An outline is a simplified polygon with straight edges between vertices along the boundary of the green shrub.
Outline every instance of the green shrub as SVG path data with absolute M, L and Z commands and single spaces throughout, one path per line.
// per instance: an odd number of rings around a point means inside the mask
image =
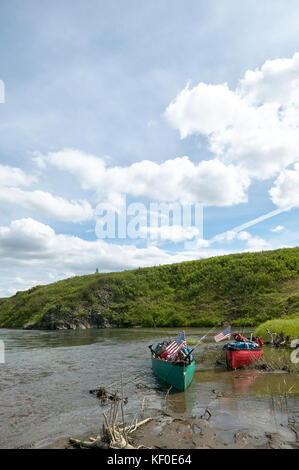
M 285 336 L 289 336 L 293 339 L 299 339 L 299 317 L 294 319 L 286 319 L 270 320 L 260 325 L 255 331 L 255 335 L 261 337 L 265 341 L 269 341 L 269 336 L 266 330 L 267 329 L 272 333 L 276 333 L 278 334 L 284 332 Z

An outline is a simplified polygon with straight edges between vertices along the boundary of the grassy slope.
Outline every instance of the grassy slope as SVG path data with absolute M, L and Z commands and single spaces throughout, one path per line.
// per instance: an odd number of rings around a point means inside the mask
M 255 331 L 255 335 L 261 337 L 265 341 L 269 341 L 269 336 L 266 330 L 268 329 L 271 333 L 275 332 L 278 334 L 283 332 L 286 336 L 290 336 L 291 339 L 299 338 L 299 318 L 294 318 L 290 319 L 289 318 L 285 319 L 279 319 L 269 320 L 266 322 L 261 324 Z
M 299 247 L 266 252 L 239 254 L 168 265 L 107 274 L 98 274 L 75 277 L 44 286 L 38 286 L 5 299 L 0 299 L 0 327 L 20 327 L 30 321 L 39 321 L 48 312 L 54 312 L 59 316 L 67 315 L 86 316 L 94 309 L 105 315 L 120 326 L 129 326 L 136 325 L 153 326 L 153 321 L 158 326 L 210 326 L 221 320 L 227 320 L 234 324 L 256 325 L 267 320 L 284 316 L 299 316 Z M 103 298 L 103 294 L 107 293 L 105 302 L 99 302 L 99 298 Z

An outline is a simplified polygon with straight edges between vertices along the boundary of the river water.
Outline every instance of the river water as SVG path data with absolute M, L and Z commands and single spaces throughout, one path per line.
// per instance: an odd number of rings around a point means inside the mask
M 220 365 L 215 366 L 216 359 L 221 357 L 223 343 L 216 344 L 210 334 L 196 350 L 196 372 L 191 386 L 183 393 L 167 393 L 167 387 L 163 386 L 152 372 L 148 345 L 177 334 L 178 330 L 137 329 L 101 329 L 54 331 L 32 331 L 0 329 L 0 338 L 5 344 L 5 363 L 0 364 L 0 448 L 44 447 L 60 439 L 79 436 L 89 431 L 95 432 L 101 428 L 103 412 L 108 405 L 101 407 L 98 399 L 88 391 L 101 385 L 112 391 L 119 389 L 120 379 L 122 374 L 127 398 L 126 414 L 132 416 L 140 411 L 141 404 L 150 411 L 161 408 L 188 416 L 201 416 L 207 407 L 212 414 L 211 424 L 218 429 L 222 440 L 229 444 L 235 430 L 253 430 L 257 436 L 267 432 L 278 433 L 282 440 L 295 441 L 295 434 L 287 425 L 299 426 L 299 386 L 298 373 L 268 373 L 251 369 L 239 371 L 228 371 Z M 207 332 L 203 329 L 186 329 L 186 336 L 198 339 Z

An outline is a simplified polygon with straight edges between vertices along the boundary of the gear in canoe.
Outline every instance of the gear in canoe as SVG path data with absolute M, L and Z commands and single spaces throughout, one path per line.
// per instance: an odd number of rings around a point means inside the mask
M 194 376 L 195 362 L 190 349 L 187 345 L 184 331 L 171 341 L 165 341 L 158 343 L 153 350 L 152 345 L 149 346 L 152 354 L 152 366 L 155 373 L 157 375 L 166 383 L 172 386 L 179 391 L 184 391 L 190 384 Z
M 258 337 L 256 338 L 252 337 L 250 341 L 249 339 L 238 333 L 232 334 L 236 342 L 231 342 L 225 345 L 223 348 L 225 351 L 226 357 L 226 361 L 228 369 L 237 369 L 251 364 L 258 360 L 262 356 L 263 352 L 263 343 L 262 339 Z

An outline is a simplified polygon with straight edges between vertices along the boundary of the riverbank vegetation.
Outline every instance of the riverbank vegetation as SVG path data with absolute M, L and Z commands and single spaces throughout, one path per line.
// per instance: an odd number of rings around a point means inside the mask
M 269 335 L 266 331 L 274 332 L 278 335 L 284 333 L 285 337 L 289 336 L 291 340 L 294 339 L 299 338 L 299 318 L 293 318 L 289 319 L 281 319 L 269 320 L 261 324 L 255 331 L 255 335 L 261 337 L 265 341 L 269 342 Z
M 23 327 L 30 322 L 30 327 L 53 328 L 64 328 L 98 326 L 112 326 L 125 327 L 140 326 L 149 327 L 158 326 L 189 327 L 210 326 L 220 322 L 229 322 L 235 326 L 254 326 L 271 319 L 284 318 L 299 318 L 299 247 L 265 252 L 237 254 L 174 264 L 113 273 L 104 273 L 74 277 L 44 286 L 37 286 L 5 299 L 0 299 L 0 327 Z

